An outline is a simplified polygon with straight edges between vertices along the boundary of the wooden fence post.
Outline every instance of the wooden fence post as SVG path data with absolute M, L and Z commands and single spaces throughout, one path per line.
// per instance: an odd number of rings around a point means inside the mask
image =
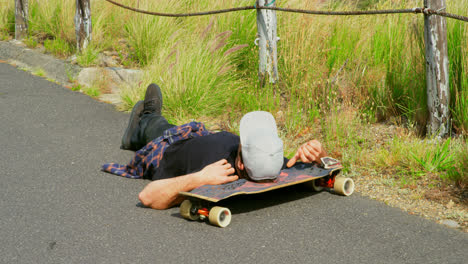
M 270 83 L 276 83 L 278 80 L 277 57 L 277 30 L 276 11 L 272 10 L 263 10 L 257 10 L 258 46 L 259 44 L 259 79 L 262 84 L 263 85 L 267 76 L 266 77 L 266 73 L 268 74 Z M 275 6 L 274 0 L 257 0 L 257 6 L 259 7 L 264 6 L 268 4 L 268 6 Z
M 16 40 L 20 40 L 28 36 L 28 0 L 15 0 L 15 38 Z
M 425 39 L 427 92 L 427 98 L 429 114 L 429 122 L 427 126 L 427 130 L 428 134 L 440 137 L 445 137 L 450 131 L 450 111 L 449 107 L 450 99 L 449 74 L 449 66 L 447 46 L 447 31 L 446 18 L 436 15 L 424 14 L 425 27 L 424 34 Z M 445 10 L 445 0 L 424 0 L 424 7 L 433 10 Z
M 77 42 L 77 47 L 78 51 L 81 51 L 87 47 L 90 42 L 92 37 L 91 33 L 92 33 L 91 13 L 90 4 L 90 0 L 76 0 L 76 11 L 74 21 L 75 19 L 75 30 Z

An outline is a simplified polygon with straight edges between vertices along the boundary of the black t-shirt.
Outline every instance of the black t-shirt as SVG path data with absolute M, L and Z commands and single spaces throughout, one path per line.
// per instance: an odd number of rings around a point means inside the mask
M 213 134 L 176 142 L 167 148 L 164 152 L 163 157 L 158 167 L 152 174 L 152 180 L 159 180 L 188 174 L 199 171 L 206 166 L 222 159 L 226 159 L 234 169 L 234 165 L 240 140 L 239 136 L 228 132 L 220 132 Z

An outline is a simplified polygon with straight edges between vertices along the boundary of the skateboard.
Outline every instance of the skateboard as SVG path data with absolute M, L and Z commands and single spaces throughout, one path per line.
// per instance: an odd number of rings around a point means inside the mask
M 186 198 L 182 203 L 180 207 L 180 212 L 181 216 L 189 220 L 203 220 L 208 219 L 211 224 L 220 227 L 225 227 L 229 225 L 231 221 L 232 215 L 228 208 L 226 208 L 212 205 L 227 198 L 239 195 L 256 194 L 298 184 L 303 184 L 315 191 L 321 191 L 326 188 L 333 189 L 335 193 L 346 196 L 352 195 L 354 188 L 354 183 L 352 179 L 343 177 L 337 177 L 342 168 L 341 162 L 327 157 L 322 159 L 322 165 L 301 163 L 287 169 L 282 170 L 276 180 L 268 182 L 256 182 L 245 179 L 240 179 L 233 182 L 221 185 L 205 185 L 197 188 L 189 192 L 180 192 L 180 194 Z

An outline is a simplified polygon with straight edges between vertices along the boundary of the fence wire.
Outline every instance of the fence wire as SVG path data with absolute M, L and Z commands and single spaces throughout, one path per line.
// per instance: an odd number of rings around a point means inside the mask
M 468 17 L 430 9 L 428 8 L 420 8 L 420 7 L 409 9 L 372 10 L 360 11 L 321 11 L 298 9 L 286 8 L 267 6 L 257 6 L 259 5 L 224 9 L 201 12 L 185 13 L 165 13 L 148 11 L 135 8 L 121 4 L 111 0 L 104 0 L 110 3 L 125 9 L 140 13 L 151 15 L 169 17 L 184 17 L 199 16 L 234 12 L 246 10 L 262 9 L 267 10 L 273 10 L 277 11 L 307 14 L 318 15 L 338 15 L 342 16 L 363 15 L 395 14 L 408 13 L 412 13 L 416 14 L 421 13 L 428 15 L 437 15 L 454 19 L 466 22 L 468 22 Z
M 148 11 L 135 8 L 131 7 L 115 2 L 111 0 L 104 0 L 115 5 L 123 8 L 126 9 L 140 13 L 151 15 L 169 17 L 182 17 L 199 16 L 217 14 L 233 12 L 239 11 L 257 9 L 253 6 L 249 6 L 233 8 L 217 10 L 208 11 L 204 12 L 184 13 L 165 13 Z

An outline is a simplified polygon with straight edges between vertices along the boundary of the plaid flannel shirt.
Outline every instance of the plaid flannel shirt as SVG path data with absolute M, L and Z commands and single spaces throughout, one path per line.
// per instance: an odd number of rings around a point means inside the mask
M 180 126 L 176 126 L 164 131 L 163 136 L 157 138 L 150 142 L 144 147 L 136 152 L 135 156 L 128 165 L 122 165 L 114 163 L 107 163 L 102 166 L 102 170 L 113 174 L 128 178 L 137 179 L 141 179 L 147 170 L 158 168 L 161 160 L 162 160 L 164 151 L 172 144 L 178 141 L 212 134 L 212 132 L 207 131 L 203 123 L 195 122 L 191 122 Z

